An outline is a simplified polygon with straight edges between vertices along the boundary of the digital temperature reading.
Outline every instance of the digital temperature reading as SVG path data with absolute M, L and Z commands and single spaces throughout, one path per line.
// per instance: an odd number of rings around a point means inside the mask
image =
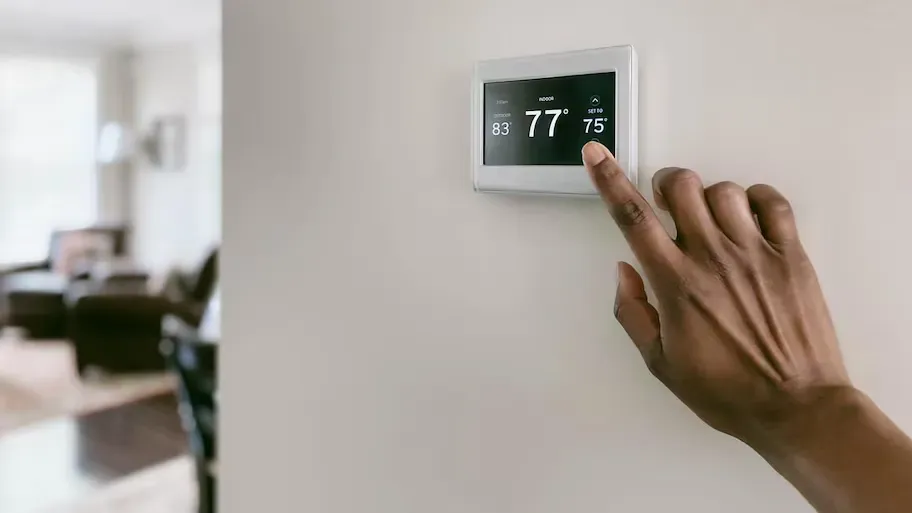
M 638 77 L 636 52 L 632 46 L 626 45 L 546 54 L 500 58 L 476 62 L 472 80 L 471 109 L 471 155 L 473 188 L 479 192 L 560 195 L 597 198 L 599 194 L 582 163 L 581 149 L 589 141 L 596 140 L 608 147 L 635 185 L 638 175 L 637 155 Z
M 606 72 L 560 77 L 485 83 L 484 88 L 484 166 L 547 166 L 580 165 L 580 150 L 588 140 L 598 140 L 615 152 L 615 111 L 616 73 Z

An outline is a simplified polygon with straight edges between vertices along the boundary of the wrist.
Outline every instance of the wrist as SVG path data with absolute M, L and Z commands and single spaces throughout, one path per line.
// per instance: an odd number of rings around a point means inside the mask
M 787 480 L 796 486 L 818 511 L 908 511 L 912 500 L 912 441 L 863 393 L 849 386 L 812 390 L 788 401 L 796 407 L 780 409 L 792 412 L 777 418 L 777 422 L 767 422 L 759 429 L 750 431 L 757 436 L 748 443 Z
M 865 394 L 852 386 L 840 386 L 815 387 L 793 396 L 786 406 L 772 415 L 758 422 L 745 442 L 766 458 L 792 457 L 821 444 L 833 443 L 848 430 L 852 430 L 856 425 L 870 423 L 879 410 Z

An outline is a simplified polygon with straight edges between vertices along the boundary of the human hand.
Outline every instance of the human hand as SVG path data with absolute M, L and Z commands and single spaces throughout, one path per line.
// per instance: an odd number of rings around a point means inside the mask
M 656 206 L 671 213 L 678 234 L 675 240 L 670 237 L 643 196 L 634 187 L 609 151 L 602 145 L 591 141 L 583 149 L 583 160 L 595 184 L 639 262 L 654 292 L 655 307 L 648 302 L 644 281 L 630 264 L 618 263 L 615 316 L 636 345 L 653 374 L 710 426 L 752 444 L 769 435 L 770 429 L 807 410 L 815 401 L 852 389 L 838 346 L 835 331 L 813 268 L 802 247 L 789 202 L 769 185 L 754 185 L 746 190 L 728 181 L 705 188 L 696 172 L 683 169 L 662 169 L 653 179 Z

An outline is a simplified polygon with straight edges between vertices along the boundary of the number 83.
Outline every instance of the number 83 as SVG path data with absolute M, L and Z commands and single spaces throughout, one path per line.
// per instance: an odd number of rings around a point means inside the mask
M 504 122 L 500 123 L 496 122 L 492 126 L 492 135 L 508 135 L 510 130 L 510 122 Z

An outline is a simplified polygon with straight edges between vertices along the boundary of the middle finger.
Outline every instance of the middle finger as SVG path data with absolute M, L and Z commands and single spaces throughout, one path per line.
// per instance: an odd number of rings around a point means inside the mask
M 718 233 L 718 228 L 706 202 L 703 184 L 698 174 L 691 170 L 682 168 L 665 168 L 658 171 L 653 178 L 653 188 L 656 204 L 661 208 L 668 211 L 674 221 L 677 232 L 677 242 L 684 247 L 692 247 L 697 244 L 706 246 Z

